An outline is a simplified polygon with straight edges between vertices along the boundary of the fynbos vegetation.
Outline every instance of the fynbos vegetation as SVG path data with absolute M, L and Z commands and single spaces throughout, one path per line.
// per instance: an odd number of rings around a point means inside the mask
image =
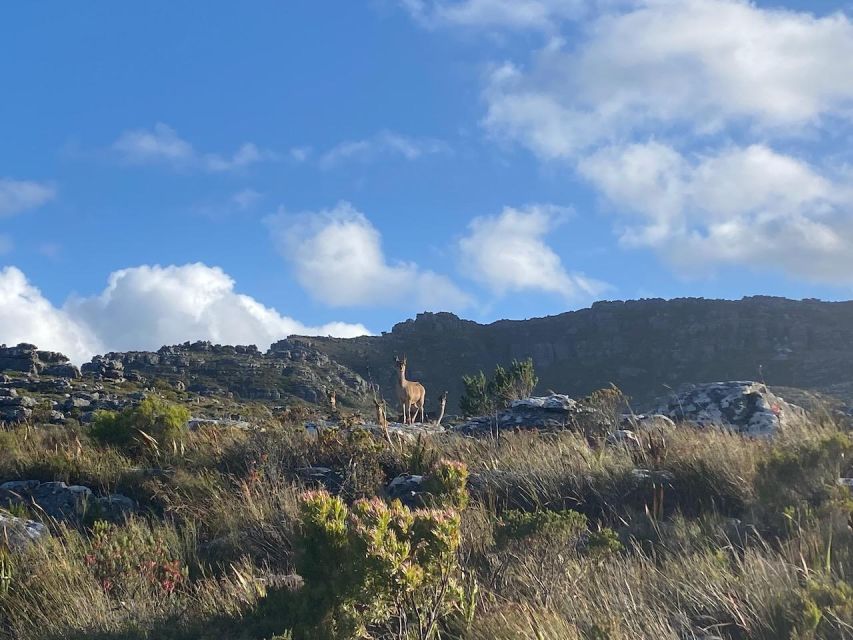
M 507 410 L 506 405 L 530 393 L 537 379 L 529 360 L 469 381 L 471 404 L 506 417 L 493 431 L 463 430 L 468 422 L 451 419 L 444 429 L 428 425 L 377 424 L 346 407 L 295 405 L 273 411 L 262 405 L 240 404 L 241 419 L 188 420 L 204 399 L 172 387 L 147 391 L 122 410 L 93 412 L 88 422 L 43 423 L 38 414 L 0 429 L 0 639 L 96 638 L 102 640 L 189 639 L 302 640 L 367 638 L 397 640 L 725 638 L 769 640 L 844 639 L 853 634 L 853 532 L 850 527 L 853 442 L 845 425 L 825 417 L 773 423 L 787 407 L 744 396 L 742 406 L 775 427 L 764 436 L 623 413 L 627 399 L 612 386 L 575 402 L 564 397 L 528 398 Z M 729 403 L 732 393 L 755 393 L 755 386 L 740 383 L 712 389 Z

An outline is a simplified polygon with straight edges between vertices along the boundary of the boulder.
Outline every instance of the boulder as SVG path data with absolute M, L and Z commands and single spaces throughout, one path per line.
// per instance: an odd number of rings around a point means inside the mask
M 121 519 L 135 510 L 136 506 L 131 499 L 120 494 L 112 494 L 100 497 L 94 495 L 90 488 L 80 485 L 68 485 L 63 482 L 42 482 L 35 480 L 17 480 L 0 484 L 0 504 L 16 504 L 26 506 L 34 505 L 49 517 L 57 520 L 76 521 L 88 510 L 95 509 L 98 516 L 105 519 Z
M 79 379 L 81 375 L 80 369 L 75 365 L 69 362 L 65 362 L 63 363 L 58 363 L 47 366 L 41 371 L 41 375 L 48 375 L 62 378 L 73 379 Z
M 752 381 L 731 381 L 689 385 L 682 387 L 670 396 L 660 401 L 657 412 L 679 422 L 688 422 L 703 427 L 719 427 L 747 435 L 763 437 L 772 435 L 789 425 L 805 420 L 805 411 L 798 406 L 787 402 L 767 389 L 764 384 Z
M 495 429 L 504 430 L 531 429 L 558 430 L 570 428 L 577 428 L 582 425 L 588 426 L 593 423 L 606 425 L 606 417 L 594 409 L 563 394 L 553 394 L 543 397 L 532 397 L 514 401 L 509 408 L 494 415 L 475 417 L 452 429 L 471 435 L 489 433 Z
M 5 511 L 0 510 L 0 540 L 3 540 L 8 546 L 11 551 L 20 551 L 41 539 L 50 535 L 48 529 L 44 524 L 31 520 L 20 518 L 12 515 Z
M 0 422 L 5 422 L 10 423 L 23 421 L 29 419 L 32 414 L 32 410 L 37 404 L 35 400 L 28 396 L 21 396 L 13 389 L 3 389 L 4 395 L 0 395 Z
M 321 485 L 326 489 L 332 492 L 339 492 L 343 484 L 343 478 L 340 473 L 328 467 L 316 466 L 309 466 L 300 468 L 296 470 L 297 475 L 304 481 Z

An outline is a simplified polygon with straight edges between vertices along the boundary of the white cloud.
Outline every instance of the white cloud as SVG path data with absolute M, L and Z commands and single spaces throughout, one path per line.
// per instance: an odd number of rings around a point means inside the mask
M 234 290 L 234 281 L 219 268 L 197 263 L 180 266 L 142 266 L 116 271 L 109 276 L 107 286 L 100 294 L 89 297 L 71 297 L 61 309 L 54 306 L 13 266 L 0 271 L 0 341 L 10 344 L 25 341 L 34 343 L 41 347 L 62 351 L 76 362 L 86 361 L 93 354 L 113 350 L 156 349 L 163 345 L 201 339 L 228 344 L 256 344 L 264 350 L 272 342 L 290 334 L 329 335 L 348 337 L 370 333 L 364 326 L 335 322 L 320 326 L 307 326 Z
M 523 145 L 544 161 L 563 161 L 587 179 L 613 204 L 622 245 L 654 248 L 680 272 L 709 272 L 721 264 L 779 270 L 796 277 L 826 282 L 853 283 L 853 176 L 845 175 L 842 167 L 807 161 L 823 141 L 849 135 L 853 121 L 853 79 L 847 62 L 853 58 L 853 23 L 843 12 L 821 17 L 793 10 L 764 8 L 745 0 L 638 0 L 595 12 L 594 18 L 578 26 L 574 38 L 563 40 L 553 37 L 523 65 L 507 62 L 493 67 L 484 92 L 487 109 L 482 124 L 493 137 Z M 773 149 L 776 139 L 784 140 L 785 153 Z
M 820 124 L 828 118 L 850 119 L 853 114 L 853 79 L 848 62 L 853 56 L 853 23 L 842 13 L 820 18 L 791 10 L 763 9 L 743 0 L 646 0 L 623 12 L 605 12 L 585 26 L 582 37 L 569 44 L 552 39 L 525 70 L 507 63 L 495 69 L 485 95 L 489 107 L 483 123 L 495 135 L 519 142 L 544 158 L 570 157 L 593 145 L 622 140 L 627 136 L 685 129 L 700 137 L 735 125 L 787 136 L 790 130 Z
M 113 145 L 113 150 L 117 152 L 125 162 L 136 164 L 167 164 L 177 169 L 197 169 L 214 173 L 236 171 L 261 162 L 278 160 L 278 154 L 260 148 L 252 143 L 245 143 L 235 152 L 229 156 L 216 153 L 200 153 L 187 141 L 179 137 L 175 130 L 163 123 L 156 123 L 152 130 L 132 130 L 122 133 Z
M 15 214 L 38 207 L 52 200 L 57 192 L 53 186 L 35 181 L 17 180 L 10 178 L 0 178 L 0 217 Z
M 338 323 L 316 327 L 310 327 L 265 306 L 248 296 L 235 292 L 233 279 L 219 268 L 197 263 L 180 266 L 142 266 L 116 271 L 109 276 L 108 285 L 99 296 L 69 300 L 65 308 L 89 325 L 109 348 L 151 348 L 190 339 L 207 339 L 223 343 L 253 343 L 264 346 L 291 333 L 362 335 L 369 332 L 361 325 L 345 325 Z
M 762 145 L 727 148 L 713 154 L 686 158 L 669 146 L 654 142 L 603 149 L 580 163 L 580 171 L 625 215 L 621 241 L 627 245 L 652 247 L 683 271 L 700 273 L 718 265 L 744 265 L 779 270 L 818 281 L 853 284 L 853 187 L 842 179 L 830 179 L 805 162 Z
M 437 140 L 412 138 L 388 131 L 384 131 L 369 138 L 359 140 L 342 142 L 323 154 L 319 159 L 319 163 L 322 168 L 330 168 L 348 161 L 370 162 L 385 157 L 401 157 L 406 160 L 415 160 L 423 156 L 449 151 L 445 142 Z
M 535 205 L 520 209 L 507 207 L 499 215 L 475 218 L 469 225 L 469 233 L 459 241 L 464 274 L 482 284 L 498 295 L 518 291 L 535 290 L 558 294 L 569 300 L 594 296 L 606 289 L 607 285 L 577 273 L 568 273 L 560 258 L 546 242 L 546 238 L 566 217 L 567 211 L 558 207 Z
M 313 297 L 330 306 L 382 305 L 395 307 L 445 310 L 462 308 L 469 304 L 470 298 L 446 277 L 420 268 L 412 262 L 389 263 L 383 252 L 380 233 L 365 216 L 347 202 L 340 202 L 333 209 L 294 215 L 281 213 L 266 219 L 282 255 L 292 263 L 299 283 Z
M 445 26 L 453 26 L 484 29 L 501 29 L 550 30 L 562 20 L 576 18 L 584 14 L 593 0 L 400 0 L 401 4 L 415 20 L 428 27 Z
M 60 350 L 77 363 L 82 363 L 98 350 L 100 344 L 92 333 L 63 310 L 55 307 L 45 298 L 37 288 L 28 282 L 24 274 L 16 268 L 11 266 L 0 269 L 0 343 L 14 345 L 23 342 L 33 343 L 44 349 Z
M 230 202 L 240 210 L 247 210 L 256 204 L 264 195 L 259 192 L 250 188 L 246 188 L 232 195 Z

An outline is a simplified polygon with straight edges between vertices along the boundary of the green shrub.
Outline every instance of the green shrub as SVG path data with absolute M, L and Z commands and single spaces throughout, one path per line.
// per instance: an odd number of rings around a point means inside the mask
M 815 579 L 811 579 L 806 584 L 802 598 L 802 618 L 796 626 L 802 638 L 819 638 L 827 640 L 840 640 L 850 637 L 851 627 L 853 623 L 853 587 L 848 582 Z
M 425 478 L 424 488 L 433 498 L 436 504 L 434 506 L 450 507 L 463 511 L 468 504 L 469 496 L 467 489 L 467 482 L 469 474 L 467 467 L 464 463 L 441 459 Z
M 824 505 L 840 492 L 837 482 L 841 470 L 853 451 L 853 445 L 848 435 L 839 433 L 782 444 L 771 449 L 765 459 L 759 463 L 756 475 L 756 492 L 760 507 L 765 513 L 769 522 L 778 524 L 783 514 L 795 515 L 810 512 Z
M 98 442 L 115 446 L 133 453 L 152 452 L 156 454 L 174 447 L 176 442 L 181 441 L 187 433 L 187 423 L 190 417 L 190 411 L 185 407 L 170 403 L 154 396 L 148 396 L 137 406 L 125 409 L 121 412 L 100 411 L 96 413 L 88 434 Z
M 464 391 L 460 403 L 460 407 L 464 415 L 468 416 L 489 414 L 498 409 L 503 409 L 507 407 L 515 400 L 525 398 L 530 396 L 538 382 L 532 358 L 521 361 L 513 360 L 508 370 L 501 365 L 497 366 L 491 379 L 487 379 L 482 371 L 472 376 L 463 376 Z
M 314 625 L 332 637 L 368 637 L 412 625 L 418 638 L 436 637 L 439 622 L 459 609 L 462 589 L 457 584 L 458 561 L 457 552 L 460 541 L 460 522 L 458 514 L 451 510 L 410 510 L 398 501 L 388 504 L 378 499 L 356 501 L 350 510 L 339 497 L 321 491 L 305 493 L 300 502 L 301 528 L 295 567 L 306 583 L 301 594 L 303 605 L 303 622 Z
M 481 370 L 478 374 L 470 376 L 465 375 L 462 379 L 464 388 L 460 401 L 460 408 L 464 416 L 469 416 L 486 415 L 492 412 L 493 408 L 488 391 L 488 382 L 484 373 Z
M 502 515 L 498 525 L 495 538 L 498 546 L 505 546 L 511 542 L 524 540 L 533 537 L 543 538 L 550 542 L 563 545 L 576 543 L 587 529 L 587 520 L 584 515 L 573 510 L 555 511 L 549 511 L 545 510 L 532 512 L 509 510 Z
M 489 385 L 489 393 L 499 406 L 506 407 L 510 405 L 512 401 L 528 397 L 531 395 L 538 381 L 535 371 L 532 357 L 522 361 L 513 360 L 508 370 L 499 365 L 496 367 L 493 377 Z
M 619 539 L 618 534 L 611 528 L 605 527 L 601 529 L 602 530 L 590 532 L 583 545 L 583 552 L 587 555 L 594 558 L 603 558 L 624 550 L 624 546 Z

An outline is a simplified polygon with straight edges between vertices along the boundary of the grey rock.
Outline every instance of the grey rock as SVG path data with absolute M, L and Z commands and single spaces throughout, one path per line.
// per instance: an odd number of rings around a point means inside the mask
M 69 362 L 52 364 L 44 368 L 41 372 L 42 375 L 47 375 L 71 379 L 79 379 L 81 375 L 80 369 L 76 366 Z
M 74 409 L 83 409 L 87 408 L 91 405 L 91 401 L 87 399 L 78 397 L 73 397 L 66 400 L 63 406 L 66 411 L 70 411 Z
M 21 551 L 27 547 L 50 535 L 48 529 L 44 524 L 31 520 L 19 518 L 0 509 L 0 539 L 8 544 L 10 550 L 14 552 Z
M 89 509 L 97 509 L 99 517 L 119 520 L 136 509 L 135 503 L 129 498 L 120 494 L 113 494 L 101 497 L 95 496 L 90 488 L 80 485 L 68 485 L 63 482 L 40 482 L 36 480 L 20 480 L 0 483 L 0 504 L 18 504 L 35 508 L 43 512 L 51 518 L 76 522 Z
M 341 489 L 343 482 L 343 478 L 340 473 L 328 467 L 314 466 L 300 468 L 296 470 L 297 475 L 303 480 L 309 482 L 318 484 L 335 493 Z
M 533 397 L 515 401 L 509 408 L 492 416 L 483 416 L 472 418 L 452 429 L 471 435 L 488 433 L 496 429 L 500 430 L 531 429 L 556 430 L 575 428 L 582 424 L 588 424 L 592 422 L 606 424 L 606 418 L 595 410 L 563 394 L 553 394 L 543 397 Z
M 390 499 L 398 499 L 407 506 L 420 506 L 422 503 L 421 495 L 423 491 L 424 476 L 420 475 L 403 474 L 396 477 L 390 482 L 386 488 L 386 493 Z
M 655 428 L 671 428 L 675 427 L 675 422 L 668 416 L 661 414 L 627 414 L 622 416 L 621 421 L 622 428 L 633 430 L 649 430 Z
M 684 386 L 661 402 L 657 411 L 677 421 L 689 422 L 702 427 L 715 427 L 727 429 L 751 436 L 771 436 L 788 425 L 805 420 L 805 413 L 803 409 L 786 401 L 768 390 L 764 384 L 752 381 L 729 381 Z

